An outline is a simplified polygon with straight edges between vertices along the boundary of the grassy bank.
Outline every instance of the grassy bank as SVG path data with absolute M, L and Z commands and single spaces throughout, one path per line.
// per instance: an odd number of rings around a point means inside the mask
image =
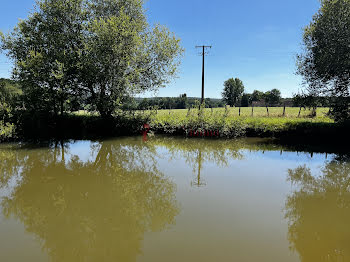
M 4 133 L 0 128 L 0 141 L 27 140 L 39 140 L 62 139 L 93 139 L 109 137 L 140 134 L 143 123 L 149 121 L 147 116 L 124 113 L 107 119 L 101 118 L 99 115 L 83 113 L 85 114 L 66 114 L 62 116 L 56 116 L 41 114 L 23 114 L 14 122 L 17 124 L 7 124 L 4 129 Z M 1 133 L 6 134 L 1 137 Z M 15 127 L 15 133 L 13 131 Z
M 283 116 L 284 108 L 282 107 L 269 107 L 268 110 L 264 107 L 242 107 L 240 108 L 237 107 L 233 108 L 217 108 L 211 109 L 207 108 L 203 110 L 207 115 L 212 113 L 223 116 L 227 112 L 227 117 L 239 117 L 237 116 L 246 117 L 262 118 L 269 117 L 278 117 L 276 118 L 284 117 L 289 119 L 304 118 L 310 118 L 312 113 L 311 109 L 302 108 L 302 109 L 295 107 L 286 107 L 285 111 L 285 115 Z M 198 109 L 190 109 L 192 110 L 184 109 L 178 109 L 174 110 L 158 110 L 158 115 L 169 115 L 169 113 L 182 116 L 187 115 L 189 111 L 192 113 L 198 113 Z M 327 115 L 329 108 L 317 108 L 315 118 L 327 121 L 332 121 Z M 300 118 L 298 116 L 300 110 Z
M 265 108 L 255 108 L 252 117 L 252 108 L 241 108 L 240 114 L 238 108 L 218 109 L 164 110 L 121 112 L 109 119 L 103 119 L 96 114 L 91 114 L 84 112 L 78 112 L 61 116 L 56 118 L 43 115 L 22 115 L 18 122 L 15 135 L 19 139 L 48 139 L 52 138 L 75 139 L 86 139 L 141 134 L 143 124 L 148 123 L 153 133 L 185 136 L 208 137 L 214 133 L 216 137 L 228 138 L 245 137 L 273 137 L 290 141 L 307 142 L 340 142 L 346 139 L 350 129 L 348 124 L 337 124 L 327 116 L 328 108 L 318 108 L 315 116 L 311 118 L 311 110 L 301 110 L 299 118 L 299 108 L 287 108 L 283 116 L 283 108 L 269 108 L 269 116 Z M 13 139 L 13 126 L 2 125 L 2 132 L 12 133 L 8 138 Z
M 219 132 L 220 136 L 229 138 L 245 136 L 280 137 L 287 135 L 293 135 L 302 136 L 310 133 L 315 134 L 324 135 L 331 132 L 339 131 L 342 125 L 336 124 L 326 115 L 328 108 L 319 108 L 316 113 L 316 117 L 310 117 L 311 110 L 302 110 L 301 116 L 298 118 L 299 108 L 286 108 L 285 116 L 283 116 L 283 108 L 269 108 L 269 117 L 265 108 L 255 108 L 253 117 L 251 112 L 252 108 L 242 108 L 239 116 L 239 108 L 231 108 L 229 109 L 182 110 L 162 110 L 152 116 L 150 123 L 152 130 L 157 133 L 181 134 L 188 135 L 194 132 L 200 136 L 206 135 L 208 131 L 214 131 Z

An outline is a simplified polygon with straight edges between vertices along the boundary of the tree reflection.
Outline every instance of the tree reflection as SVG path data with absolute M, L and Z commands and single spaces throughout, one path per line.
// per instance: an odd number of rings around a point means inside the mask
M 43 249 L 47 251 L 53 261 L 135 261 L 141 250 L 141 245 L 143 237 L 146 232 L 164 230 L 167 226 L 175 223 L 175 217 L 179 212 L 179 208 L 175 198 L 175 185 L 167 179 L 156 169 L 155 149 L 149 146 L 145 147 L 140 143 L 120 140 L 119 143 L 113 142 L 105 142 L 92 144 L 91 153 L 96 155 L 94 160 L 83 161 L 77 156 L 71 156 L 69 146 L 56 145 L 49 149 L 21 150 L 10 150 L 2 151 L 7 158 L 0 162 L 0 170 L 6 174 L 0 182 L 4 185 L 8 182 L 10 177 L 20 173 L 22 179 L 9 196 L 3 199 L 2 204 L 4 215 L 8 217 L 12 216 L 18 219 L 24 224 L 27 231 L 35 234 L 42 242 Z
M 191 166 L 196 177 L 194 186 L 203 185 L 202 171 L 204 165 L 211 162 L 217 166 L 228 167 L 231 160 L 244 159 L 244 149 L 253 151 L 270 150 L 283 152 L 284 148 L 269 144 L 263 145 L 254 142 L 250 144 L 245 140 L 215 140 L 163 138 L 151 139 L 145 143 L 140 139 L 120 138 L 115 140 L 91 143 L 87 156 L 79 153 L 73 155 L 74 149 L 69 143 L 55 143 L 49 147 L 39 148 L 0 148 L 0 187 L 11 185 L 11 180 L 19 174 L 21 179 L 11 192 L 1 203 L 4 214 L 8 217 L 12 216 L 18 219 L 24 224 L 27 231 L 33 233 L 41 240 L 43 249 L 49 253 L 53 261 L 135 261 L 141 250 L 142 240 L 146 232 L 159 231 L 174 223 L 179 210 L 175 197 L 175 185 L 160 172 L 158 160 L 166 154 L 166 159 L 179 158 Z M 350 217 L 350 177 L 348 159 L 335 159 L 322 169 L 322 176 L 316 178 L 307 167 L 301 167 L 289 171 L 289 179 L 300 187 L 289 197 L 286 206 L 286 215 L 289 220 L 289 238 L 293 247 L 297 250 L 304 262 L 327 261 L 350 261 L 349 245 L 350 239 L 349 225 Z
M 350 164 L 348 159 L 336 159 L 324 165 L 320 176 L 313 175 L 310 169 L 305 166 L 301 166 L 293 170 L 288 171 L 289 180 L 294 184 L 298 185 L 299 189 L 289 196 L 286 203 L 286 217 L 289 221 L 289 238 L 292 248 L 298 252 L 302 262 L 335 261 L 350 261 L 350 174 Z
M 169 155 L 169 159 L 175 159 L 177 158 L 184 159 L 187 164 L 192 167 L 193 173 L 196 176 L 191 183 L 192 186 L 201 187 L 206 185 L 201 174 L 204 163 L 213 163 L 217 166 L 222 167 L 227 167 L 230 160 L 239 159 L 244 159 L 241 150 L 247 146 L 244 140 L 216 140 L 194 139 L 180 139 L 167 137 L 167 138 L 149 140 L 152 145 L 162 146 L 166 147 Z

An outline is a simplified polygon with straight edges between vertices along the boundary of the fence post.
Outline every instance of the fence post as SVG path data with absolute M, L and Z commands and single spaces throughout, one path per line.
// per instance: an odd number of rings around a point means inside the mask
M 284 103 L 283 114 L 284 117 L 285 115 L 285 113 L 286 107 Z
M 239 117 L 241 114 L 241 107 L 239 107 Z
M 254 110 L 254 105 L 252 103 L 252 110 L 251 115 L 253 118 Z

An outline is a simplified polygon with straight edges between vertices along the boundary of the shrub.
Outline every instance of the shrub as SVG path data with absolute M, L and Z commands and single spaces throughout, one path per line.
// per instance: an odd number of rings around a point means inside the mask
M 0 142 L 2 142 L 10 140 L 14 138 L 15 136 L 15 125 L 13 124 L 3 122 L 5 121 L 0 121 Z

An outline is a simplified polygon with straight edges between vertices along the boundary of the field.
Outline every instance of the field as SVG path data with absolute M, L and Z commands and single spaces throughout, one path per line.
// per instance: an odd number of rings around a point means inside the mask
M 64 115 L 55 120 L 49 119 L 43 119 L 37 120 L 26 117 L 16 129 L 16 134 L 10 127 L 0 126 L 0 140 L 23 139 L 48 139 L 52 138 L 77 139 L 84 139 L 119 136 L 124 135 L 141 135 L 144 124 L 149 124 L 150 130 L 149 134 L 160 134 L 177 135 L 185 137 L 212 137 L 231 138 L 248 136 L 253 137 L 266 137 L 285 138 L 289 141 L 296 137 L 299 142 L 313 140 L 331 141 L 348 139 L 349 127 L 335 122 L 327 116 L 329 108 L 318 108 L 315 117 L 311 117 L 312 110 L 302 109 L 299 117 L 299 108 L 287 108 L 284 116 L 282 107 L 269 108 L 269 117 L 265 107 L 256 107 L 252 117 L 252 108 L 242 108 L 239 116 L 239 108 L 194 109 L 133 111 L 118 111 L 112 118 L 106 119 L 101 118 L 98 113 L 90 113 L 86 111 L 80 111 Z
M 329 108 L 317 108 L 315 117 L 311 117 L 312 111 L 307 109 L 302 109 L 299 117 L 299 108 L 287 108 L 283 117 L 283 107 L 269 108 L 269 116 L 265 107 L 256 107 L 252 117 L 252 108 L 242 108 L 239 116 L 239 108 L 228 108 L 204 109 L 200 110 L 196 109 L 187 110 L 164 110 L 152 111 L 148 120 L 152 131 L 159 133 L 175 134 L 189 136 L 206 136 L 213 131 L 220 134 L 219 136 L 229 138 L 235 137 L 250 136 L 276 137 L 287 136 L 300 136 L 305 138 L 309 136 L 315 137 L 334 136 L 340 129 L 339 125 L 327 116 Z M 147 112 L 142 113 L 147 115 Z
M 283 116 L 283 107 L 269 107 L 269 116 L 265 107 L 254 107 L 253 110 L 253 117 L 256 118 L 264 117 L 281 118 L 281 117 L 286 118 L 291 118 L 303 119 L 307 118 L 309 121 L 311 117 L 312 110 L 308 109 L 302 109 L 299 118 L 298 118 L 299 108 L 293 107 L 286 107 L 285 116 Z M 240 116 L 243 117 L 252 117 L 252 107 L 242 107 L 241 109 L 237 108 L 227 108 L 227 117 L 239 117 L 239 110 L 241 111 Z M 190 110 L 187 109 L 178 109 L 174 110 L 158 110 L 159 116 L 164 115 L 169 115 L 186 116 Z M 329 122 L 331 120 L 326 116 L 330 108 L 317 108 L 316 113 L 316 117 L 313 119 L 317 119 Z M 205 114 L 224 115 L 226 110 L 223 108 L 216 108 L 212 110 L 208 108 L 205 109 Z M 190 112 L 199 112 L 195 109 L 191 109 Z
M 155 110 L 120 112 L 116 116 L 117 121 L 125 123 L 124 129 L 129 131 L 134 130 L 138 123 L 148 123 L 152 132 L 157 133 L 162 133 L 174 135 L 181 135 L 190 136 L 194 134 L 201 136 L 206 136 L 208 132 L 218 132 L 220 137 L 262 136 L 277 136 L 288 133 L 289 134 L 297 132 L 299 136 L 307 133 L 324 132 L 329 133 L 330 128 L 334 130 L 337 125 L 327 115 L 329 108 L 318 108 L 316 111 L 316 116 L 312 117 L 312 110 L 308 109 L 301 109 L 299 118 L 299 108 L 286 107 L 285 112 L 283 116 L 283 107 L 270 107 L 268 115 L 265 107 L 255 107 L 252 115 L 252 107 L 249 108 L 219 108 L 211 109 L 207 108 L 202 110 L 194 109 Z M 97 117 L 96 113 L 90 114 L 83 111 L 75 112 L 76 116 L 85 117 Z

